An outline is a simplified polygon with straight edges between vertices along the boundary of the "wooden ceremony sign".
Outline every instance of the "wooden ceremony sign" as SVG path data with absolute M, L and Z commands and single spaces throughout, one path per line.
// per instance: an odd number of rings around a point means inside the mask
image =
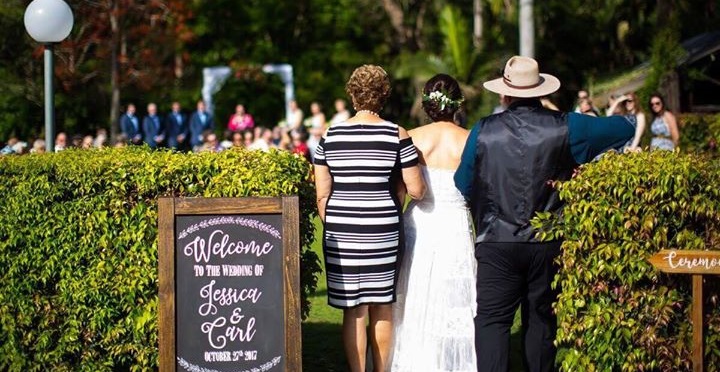
M 160 198 L 159 203 L 159 371 L 223 372 L 266 371 L 291 372 L 302 371 L 301 358 L 299 261 L 299 212 L 298 197 L 271 198 Z
M 720 251 L 686 250 L 661 250 L 660 252 L 650 257 L 649 262 L 660 271 L 668 273 L 688 274 L 692 274 L 692 285 L 693 289 L 692 300 L 693 349 L 692 354 L 693 372 L 701 372 L 704 370 L 703 319 L 703 275 L 720 275 Z

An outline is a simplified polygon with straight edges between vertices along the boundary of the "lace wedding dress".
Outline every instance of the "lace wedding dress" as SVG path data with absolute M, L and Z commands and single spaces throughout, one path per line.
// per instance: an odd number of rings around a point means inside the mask
M 435 371 L 477 371 L 474 343 L 474 318 L 476 311 L 476 267 L 470 215 L 463 197 L 455 187 L 453 179 L 454 171 L 421 167 L 428 187 L 424 200 L 411 202 L 404 216 L 406 242 L 399 275 L 397 290 L 397 301 L 393 307 L 394 337 L 391 370 L 400 372 Z

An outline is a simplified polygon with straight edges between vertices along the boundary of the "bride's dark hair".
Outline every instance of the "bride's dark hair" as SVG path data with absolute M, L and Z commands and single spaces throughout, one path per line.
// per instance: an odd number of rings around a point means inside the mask
M 463 99 L 462 92 L 458 83 L 455 79 L 446 74 L 437 74 L 427 81 L 423 90 L 423 97 L 422 106 L 426 114 L 434 121 L 448 121 L 457 122 L 456 118 L 463 115 L 461 111 Z M 433 92 L 439 92 L 433 96 Z

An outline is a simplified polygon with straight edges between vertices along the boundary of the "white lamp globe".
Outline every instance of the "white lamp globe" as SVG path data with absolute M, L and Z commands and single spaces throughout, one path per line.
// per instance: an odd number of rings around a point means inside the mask
M 30 3 L 26 9 L 24 17 L 24 23 L 27 31 L 34 40 L 43 43 L 47 43 L 60 42 L 69 36 L 73 26 L 74 20 L 73 14 L 69 5 L 62 0 L 35 0 Z

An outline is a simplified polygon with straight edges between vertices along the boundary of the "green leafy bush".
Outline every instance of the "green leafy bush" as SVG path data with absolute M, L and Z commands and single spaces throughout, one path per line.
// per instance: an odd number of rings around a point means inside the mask
M 533 222 L 541 239 L 565 238 L 559 262 L 562 267 L 553 284 L 560 287 L 561 293 L 555 305 L 559 326 L 556 342 L 569 350 L 562 354 L 562 369 L 569 371 L 611 371 L 690 370 L 691 336 L 690 309 L 692 288 L 690 276 L 680 274 L 668 275 L 658 271 L 646 260 L 661 249 L 719 249 L 720 240 L 720 169 L 717 162 L 695 155 L 683 155 L 676 152 L 656 151 L 623 155 L 609 154 L 598 162 L 582 166 L 572 180 L 558 184 L 560 196 L 568 203 L 561 216 L 542 213 Z M 708 371 L 720 371 L 720 308 L 718 304 L 720 281 L 717 276 L 705 276 L 705 356 Z
M 241 197 L 246 196 L 276 196 L 294 194 L 300 195 L 301 268 L 303 316 L 308 314 L 307 295 L 314 290 L 319 266 L 318 258 L 310 249 L 314 228 L 311 220 L 316 214 L 313 184 L 308 181 L 310 166 L 308 162 L 287 152 L 228 151 L 220 153 L 185 154 L 149 151 L 146 147 L 95 151 L 67 151 L 56 154 L 0 158 L 0 318 L 0 370 L 23 371 L 70 371 L 144 370 L 157 368 L 157 305 L 157 197 L 165 196 Z
M 680 128 L 680 149 L 684 152 L 702 152 L 717 153 L 718 141 L 720 141 L 720 114 L 683 114 L 678 117 Z

